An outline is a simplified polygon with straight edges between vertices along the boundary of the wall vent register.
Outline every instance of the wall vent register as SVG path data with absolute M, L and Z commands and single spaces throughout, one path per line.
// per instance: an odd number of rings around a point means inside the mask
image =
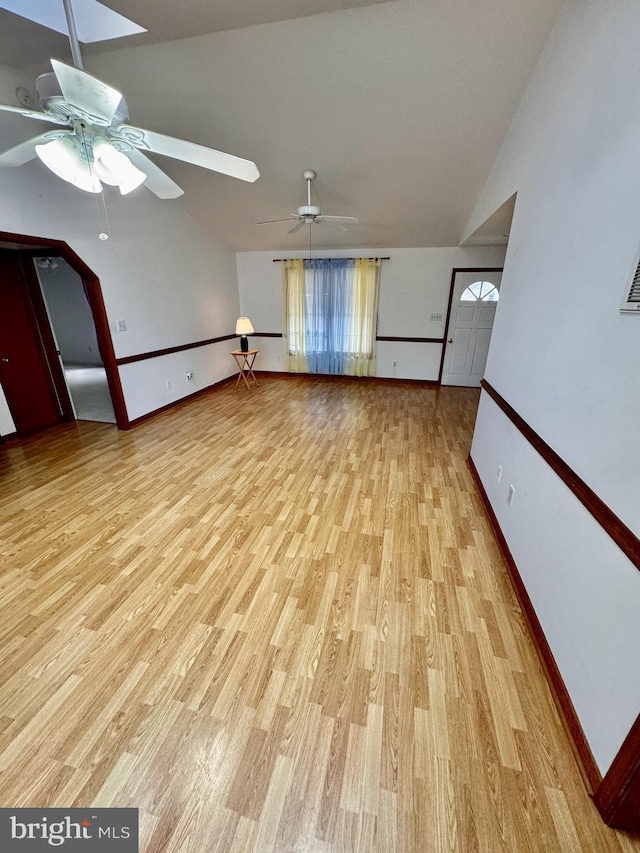
M 627 313 L 640 313 L 640 260 L 636 267 L 628 292 L 625 291 L 625 296 L 620 311 Z

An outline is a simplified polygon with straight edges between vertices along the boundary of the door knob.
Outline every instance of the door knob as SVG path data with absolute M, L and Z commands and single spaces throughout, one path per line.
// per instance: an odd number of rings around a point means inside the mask
M 10 359 L 6 357 L 2 357 L 2 362 L 7 363 L 11 362 L 10 361 Z
M 453 338 L 448 338 L 448 342 L 451 343 L 453 342 Z

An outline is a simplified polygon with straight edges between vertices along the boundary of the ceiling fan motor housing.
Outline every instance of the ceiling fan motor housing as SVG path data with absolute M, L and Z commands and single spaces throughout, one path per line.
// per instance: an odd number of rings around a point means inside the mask
M 61 101 L 62 97 L 61 89 L 58 82 L 53 72 L 47 72 L 38 76 L 35 83 L 37 96 L 41 109 L 45 110 L 52 99 L 55 98 Z
M 298 216 L 316 216 L 320 215 L 320 207 L 313 205 L 303 205 L 297 209 Z

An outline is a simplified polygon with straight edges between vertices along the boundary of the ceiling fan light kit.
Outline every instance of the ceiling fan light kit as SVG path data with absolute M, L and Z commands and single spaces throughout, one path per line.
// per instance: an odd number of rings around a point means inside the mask
M 35 152 L 41 161 L 60 178 L 87 192 L 98 193 L 102 192 L 102 183 L 118 187 L 122 195 L 128 194 L 143 183 L 148 175 L 134 166 L 126 156 L 120 152 L 106 139 L 98 137 L 93 140 L 81 132 L 66 133 L 50 141 L 35 145 Z
M 123 153 L 119 151 L 109 142 L 102 138 L 98 138 L 93 145 L 94 161 L 94 168 L 99 179 L 105 183 L 118 187 L 122 195 L 127 194 L 135 189 L 146 180 L 146 173 L 137 168 Z
M 92 174 L 88 160 L 80 151 L 81 145 L 76 144 L 74 136 L 70 134 L 45 143 L 35 145 L 35 153 L 40 159 L 54 174 L 78 188 L 88 192 L 98 193 L 102 191 L 102 186 L 98 178 Z

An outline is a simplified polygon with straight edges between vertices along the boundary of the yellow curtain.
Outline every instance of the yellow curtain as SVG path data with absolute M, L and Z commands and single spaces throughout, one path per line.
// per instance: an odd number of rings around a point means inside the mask
M 373 375 L 375 368 L 375 353 L 380 265 L 380 259 L 355 259 L 353 286 L 353 302 L 349 317 L 348 339 L 350 343 L 348 349 L 344 370 L 346 375 L 363 376 Z
M 305 330 L 305 278 L 304 263 L 302 259 L 293 259 L 283 261 L 285 297 L 284 301 L 285 315 L 283 326 L 286 369 L 291 372 L 308 372 L 306 353 Z

